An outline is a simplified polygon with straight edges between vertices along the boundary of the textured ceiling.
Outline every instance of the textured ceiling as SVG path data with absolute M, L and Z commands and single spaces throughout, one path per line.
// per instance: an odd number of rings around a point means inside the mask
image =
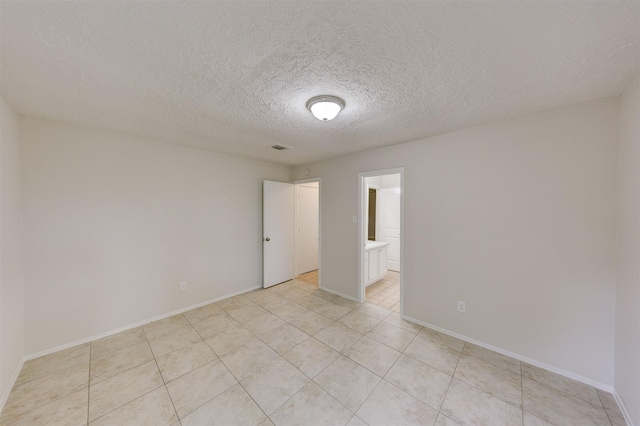
M 1 1 L 1 92 L 19 114 L 121 132 L 167 142 L 294 165 L 375 147 L 396 144 L 475 125 L 618 94 L 640 73 L 640 1 L 382 2 L 327 2 L 83 1 L 51 2 Z M 334 121 L 324 123 L 313 118 L 304 106 L 308 98 L 323 94 L 340 95 L 348 106 Z M 276 152 L 267 147 L 278 142 L 294 149 Z

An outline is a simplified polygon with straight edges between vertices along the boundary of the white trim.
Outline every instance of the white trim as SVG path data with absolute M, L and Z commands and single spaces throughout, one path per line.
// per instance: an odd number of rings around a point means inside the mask
M 8 386 L 5 390 L 0 401 L 0 413 L 2 412 L 10 394 L 15 384 L 26 359 L 23 357 L 20 361 L 10 381 Z
M 353 297 L 336 291 L 331 289 L 319 287 L 319 289 L 320 289 L 329 293 L 331 293 L 349 300 L 359 303 L 357 299 Z
M 524 362 L 545 369 L 563 376 L 605 391 L 612 393 L 614 389 L 611 385 L 607 385 L 590 379 L 570 372 L 520 355 L 491 345 L 428 323 L 408 316 L 402 316 L 402 318 L 409 321 L 432 329 L 442 333 L 465 341 Z
M 220 297 L 212 299 L 183 308 L 164 314 L 148 319 L 131 324 L 86 338 L 75 341 L 23 357 L 23 360 L 26 361 L 79 345 L 93 341 L 101 338 L 106 337 L 137 327 L 172 316 L 222 300 L 251 291 L 262 288 L 261 284 L 260 286 L 253 287 Z
M 627 424 L 627 425 L 632 426 L 634 425 L 628 412 L 622 400 L 617 392 L 614 388 L 612 393 L 624 418 Z
M 403 317 L 404 311 L 405 267 L 404 263 L 405 257 L 404 249 L 405 243 L 405 187 L 404 167 L 398 167 L 394 168 L 384 169 L 358 173 L 358 283 L 357 300 L 360 304 L 365 302 L 365 282 L 363 269 L 365 252 L 364 247 L 365 236 L 368 230 L 364 229 L 365 219 L 365 177 L 381 176 L 393 174 L 400 174 L 400 243 L 400 310 L 399 314 Z

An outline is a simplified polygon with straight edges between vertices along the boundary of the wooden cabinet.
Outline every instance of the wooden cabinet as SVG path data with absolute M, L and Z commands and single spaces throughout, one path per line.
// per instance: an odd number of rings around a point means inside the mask
M 387 247 L 390 243 L 368 242 L 365 247 L 364 265 L 365 281 L 365 287 L 384 278 L 387 272 Z

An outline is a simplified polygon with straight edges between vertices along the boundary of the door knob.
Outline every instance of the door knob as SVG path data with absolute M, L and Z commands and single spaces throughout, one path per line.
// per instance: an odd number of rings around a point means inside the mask
M 268 237 L 264 240 L 268 242 L 270 241 L 270 238 Z

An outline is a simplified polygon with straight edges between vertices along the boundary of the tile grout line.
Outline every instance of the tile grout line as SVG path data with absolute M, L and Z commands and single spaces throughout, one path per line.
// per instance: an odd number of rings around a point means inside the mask
M 170 400 L 175 414 L 177 419 L 178 419 L 178 423 L 181 420 L 177 412 L 173 398 L 168 390 L 167 385 L 167 383 L 158 364 L 157 358 L 155 353 L 153 351 L 149 342 L 149 339 L 146 333 L 146 329 L 145 331 L 143 327 L 143 332 L 144 334 L 152 354 L 155 363 L 163 383 L 163 386 Z M 202 339 L 202 337 L 195 328 L 194 329 Z M 185 316 L 186 320 L 191 324 L 188 318 Z M 181 348 L 179 348 L 174 350 L 174 351 L 180 349 Z M 155 389 L 151 391 L 151 392 L 155 391 Z M 163 355 L 163 356 L 168 354 L 168 353 Z M 193 325 L 190 326 L 193 328 Z M 173 351 L 169 352 L 169 353 L 173 352 Z

